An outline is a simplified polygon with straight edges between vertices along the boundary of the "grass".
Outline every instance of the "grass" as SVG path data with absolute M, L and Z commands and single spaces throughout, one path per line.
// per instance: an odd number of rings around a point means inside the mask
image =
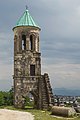
M 18 110 L 32 113 L 33 114 L 35 119 L 33 120 L 69 120 L 69 118 L 56 118 L 50 114 L 52 113 L 48 111 L 45 111 L 39 110 L 28 108 L 23 110 L 21 109 L 17 109 L 12 106 L 7 106 L 5 107 L 0 107 L 2 108 L 6 108 L 12 110 Z M 72 119 L 74 118 L 70 118 L 70 120 L 80 120 L 80 116 L 77 116 L 79 117 Z

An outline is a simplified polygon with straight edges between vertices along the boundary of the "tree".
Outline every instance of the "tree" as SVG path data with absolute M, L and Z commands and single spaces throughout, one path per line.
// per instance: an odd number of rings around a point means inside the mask
M 4 92 L 0 91 L 0 106 L 7 105 L 13 105 L 13 88 L 11 88 L 8 92 Z
M 4 105 L 5 101 L 4 100 L 4 94 L 1 90 L 0 95 L 0 106 Z

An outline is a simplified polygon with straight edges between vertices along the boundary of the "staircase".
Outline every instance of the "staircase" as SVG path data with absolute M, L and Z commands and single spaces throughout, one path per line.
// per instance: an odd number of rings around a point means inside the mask
M 40 93 L 41 97 L 41 101 L 42 109 L 48 109 L 50 104 L 53 104 L 53 96 L 52 89 L 50 83 L 48 74 L 44 73 L 46 74 L 42 75 L 40 80 L 39 83 L 41 94 Z

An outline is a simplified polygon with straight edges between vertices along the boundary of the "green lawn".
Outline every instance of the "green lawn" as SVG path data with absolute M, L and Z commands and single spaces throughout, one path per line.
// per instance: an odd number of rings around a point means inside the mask
M 27 110 L 27 111 L 32 113 L 34 115 L 35 119 L 36 120 L 69 120 L 66 118 L 55 118 L 52 114 L 51 116 L 51 112 L 38 110 Z M 74 120 L 80 120 L 80 117 L 76 118 Z M 74 119 L 70 119 L 72 120 Z
M 35 119 L 33 120 L 69 120 L 69 118 L 55 118 L 55 117 L 51 115 L 51 112 L 39 110 L 33 109 L 28 108 L 28 109 L 23 110 L 19 109 L 15 109 L 15 108 L 11 106 L 12 107 L 8 106 L 10 107 L 3 107 L 5 108 L 15 110 L 17 110 L 29 112 L 33 114 Z M 71 120 L 80 120 L 80 115 L 78 118 L 70 119 Z

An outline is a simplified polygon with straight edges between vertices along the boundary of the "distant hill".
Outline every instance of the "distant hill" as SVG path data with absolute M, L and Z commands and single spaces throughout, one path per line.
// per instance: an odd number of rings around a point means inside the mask
M 54 88 L 53 90 L 53 94 L 57 95 L 70 96 L 80 96 L 80 90 L 69 89 L 61 88 Z

